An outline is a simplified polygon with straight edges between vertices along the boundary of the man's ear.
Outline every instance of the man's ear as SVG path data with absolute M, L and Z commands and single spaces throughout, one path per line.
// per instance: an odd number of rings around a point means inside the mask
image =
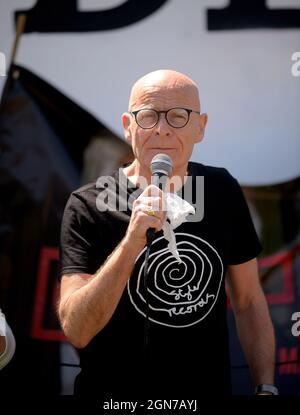
M 208 119 L 208 115 L 205 113 L 201 114 L 200 113 L 199 119 L 199 123 L 198 128 L 199 126 L 199 132 L 195 141 L 197 143 L 201 141 L 204 137 L 205 130 Z
M 131 129 L 130 131 L 131 118 L 130 114 L 127 112 L 126 112 L 122 114 L 122 123 L 124 131 L 124 134 L 126 139 L 130 144 L 131 142 Z

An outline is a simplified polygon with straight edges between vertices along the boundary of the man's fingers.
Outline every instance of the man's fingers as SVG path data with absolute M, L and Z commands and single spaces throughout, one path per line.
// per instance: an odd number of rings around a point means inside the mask
M 159 209 L 159 207 L 154 205 L 142 203 L 138 203 L 140 204 L 137 204 L 135 210 L 143 213 L 148 216 L 153 216 L 160 219 L 160 220 L 164 220 L 165 216 L 165 212 Z
M 154 196 L 152 197 L 158 196 L 162 197 L 163 196 L 163 192 L 157 186 L 153 185 L 148 185 L 141 194 L 140 197 L 143 196 Z
M 143 205 L 152 207 L 152 209 L 156 211 L 163 210 L 164 205 L 164 201 L 159 197 L 153 197 L 143 196 L 145 197 L 141 197 L 138 199 L 136 204 L 141 204 Z
M 166 211 L 165 194 L 159 188 L 153 185 L 149 185 L 143 192 L 134 202 L 134 206 L 140 203 L 147 204 L 153 207 L 154 210 L 159 210 Z
M 158 210 L 154 210 L 152 206 L 145 204 L 140 203 L 136 206 L 135 210 L 135 214 L 140 217 L 141 221 L 145 223 L 146 223 L 147 227 L 153 227 L 157 230 L 161 229 L 165 220 L 165 212 Z

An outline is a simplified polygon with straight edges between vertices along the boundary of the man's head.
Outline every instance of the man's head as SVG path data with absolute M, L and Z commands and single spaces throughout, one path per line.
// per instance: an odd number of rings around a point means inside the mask
M 153 156 L 159 153 L 166 153 L 172 158 L 174 166 L 174 175 L 185 169 L 192 152 L 194 144 L 202 140 L 207 120 L 207 114 L 200 115 L 200 103 L 198 89 L 196 85 L 190 78 L 183 74 L 172 70 L 158 70 L 145 75 L 134 84 L 130 96 L 128 113 L 123 113 L 122 120 L 126 139 L 131 143 L 136 160 L 142 170 L 148 169 Z M 156 113 L 144 112 L 137 114 L 138 110 L 152 109 L 158 111 L 167 111 L 173 108 L 180 108 L 184 110 L 168 112 L 167 119 L 165 113 L 158 114 L 159 118 L 155 120 Z M 177 127 L 183 125 L 182 129 Z M 157 121 L 156 125 L 152 125 Z

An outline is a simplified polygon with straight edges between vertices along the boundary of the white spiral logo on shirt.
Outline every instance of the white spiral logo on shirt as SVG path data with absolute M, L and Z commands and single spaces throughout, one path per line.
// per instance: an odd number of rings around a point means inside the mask
M 223 265 L 220 257 L 217 252 L 209 243 L 198 237 L 183 233 L 176 233 L 177 248 L 182 262 L 178 263 L 167 247 L 167 242 L 163 237 L 156 239 L 152 245 L 149 259 L 148 276 L 149 319 L 154 322 L 172 327 L 184 327 L 193 325 L 205 318 L 212 309 L 217 299 L 221 285 L 223 274 Z M 134 271 L 127 284 L 128 293 L 132 303 L 139 313 L 146 316 L 146 295 L 144 282 L 145 248 L 137 259 Z

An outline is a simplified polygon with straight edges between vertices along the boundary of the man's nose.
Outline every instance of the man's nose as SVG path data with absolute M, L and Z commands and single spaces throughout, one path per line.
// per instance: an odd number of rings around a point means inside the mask
M 159 117 L 158 123 L 155 125 L 154 130 L 155 135 L 169 136 L 171 133 L 170 128 L 171 128 L 166 119 L 165 114 L 161 113 Z

